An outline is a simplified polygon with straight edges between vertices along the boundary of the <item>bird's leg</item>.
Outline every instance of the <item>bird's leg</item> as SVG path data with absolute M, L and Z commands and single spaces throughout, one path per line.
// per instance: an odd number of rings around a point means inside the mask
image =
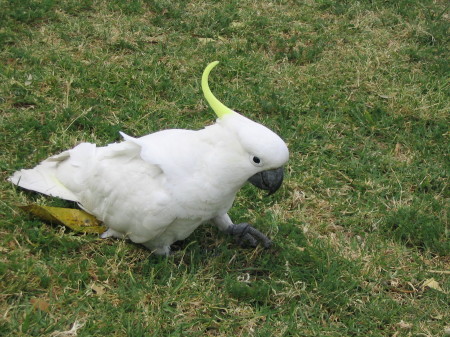
M 233 224 L 230 218 L 226 213 L 224 215 L 216 217 L 212 219 L 213 223 L 221 230 L 235 237 L 236 241 L 242 246 L 249 245 L 255 247 L 258 243 L 262 244 L 264 248 L 268 248 L 271 246 L 272 242 L 268 237 L 247 223 Z
M 154 247 L 154 244 L 153 244 L 149 242 L 145 242 L 141 244 L 151 251 L 156 255 L 163 256 L 169 256 L 171 251 L 169 246 Z
M 170 255 L 170 246 L 166 246 L 156 247 L 150 242 L 143 242 L 142 245 L 157 255 L 166 256 Z M 128 236 L 114 230 L 110 228 L 107 229 L 107 230 L 100 235 L 100 238 L 104 239 L 112 237 L 120 239 L 124 239 Z
M 120 239 L 126 238 L 124 237 L 126 236 L 110 228 L 109 228 L 99 236 L 103 239 L 107 238 L 112 237 Z

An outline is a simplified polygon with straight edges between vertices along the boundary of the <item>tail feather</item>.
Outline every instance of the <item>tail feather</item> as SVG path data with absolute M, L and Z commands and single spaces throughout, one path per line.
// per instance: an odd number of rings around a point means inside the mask
M 60 162 L 66 160 L 70 155 L 68 150 L 58 155 L 51 157 L 44 161 L 33 169 L 23 169 L 14 173 L 8 180 L 14 184 L 26 189 L 72 201 L 78 202 L 77 197 L 56 178 L 56 169 Z
M 89 143 L 81 143 L 74 148 L 48 158 L 32 169 L 23 169 L 14 173 L 8 180 L 13 183 L 23 188 L 56 197 L 81 203 L 81 198 L 86 202 L 86 197 L 90 184 L 96 184 L 95 172 L 101 164 L 102 160 L 111 159 L 115 157 L 122 158 L 122 163 L 129 160 L 125 157 L 133 158 L 138 155 L 140 151 L 140 147 L 130 142 L 126 141 L 124 142 L 111 144 L 105 147 L 97 148 L 95 144 Z

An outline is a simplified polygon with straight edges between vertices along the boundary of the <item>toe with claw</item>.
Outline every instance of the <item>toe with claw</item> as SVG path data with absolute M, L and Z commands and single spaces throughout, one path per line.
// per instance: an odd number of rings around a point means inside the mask
M 271 246 L 272 242 L 268 237 L 256 229 L 248 223 L 242 223 L 238 224 L 234 224 L 230 226 L 227 230 L 227 232 L 235 237 L 237 241 L 240 245 L 248 245 L 252 247 L 257 247 L 258 242 L 262 244 L 264 248 L 268 248 Z

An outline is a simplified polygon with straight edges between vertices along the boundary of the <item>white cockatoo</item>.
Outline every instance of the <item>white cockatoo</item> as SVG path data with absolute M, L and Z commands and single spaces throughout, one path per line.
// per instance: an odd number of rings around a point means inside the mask
M 206 99 L 218 117 L 216 123 L 199 130 L 168 129 L 137 138 L 121 133 L 125 141 L 100 147 L 90 143 L 82 143 L 74 148 L 48 158 L 32 169 L 24 169 L 16 172 L 8 179 L 13 183 L 26 189 L 77 202 L 80 207 L 103 222 L 108 229 L 101 237 L 127 238 L 148 248 L 158 254 L 169 255 L 171 243 L 188 237 L 200 224 L 210 221 L 221 230 L 236 236 L 239 241 L 253 246 L 260 242 L 267 247 L 271 242 L 266 236 L 246 223 L 234 225 L 227 213 L 231 207 L 238 191 L 246 181 L 273 194 L 280 186 L 283 179 L 283 165 L 288 161 L 289 153 L 285 142 L 276 134 L 264 126 L 249 119 L 223 105 L 211 92 L 208 83 L 210 70 L 217 65 L 217 61 L 207 65 L 202 77 L 202 89 Z

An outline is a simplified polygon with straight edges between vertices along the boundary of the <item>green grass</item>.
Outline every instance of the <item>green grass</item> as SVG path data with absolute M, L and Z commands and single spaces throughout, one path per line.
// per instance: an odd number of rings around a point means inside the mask
M 449 5 L 444 1 L 350 1 L 168 1 L 146 0 L 22 1 L 0 0 L 0 185 L 0 336 L 54 336 L 80 322 L 77 336 L 443 336 L 450 319 L 449 291 L 450 249 L 448 217 L 449 129 Z M 170 258 L 158 258 L 142 248 L 126 242 L 103 240 L 91 235 L 79 235 L 21 214 L 17 206 L 29 202 L 68 206 L 74 205 L 13 188 L 5 179 L 18 168 L 31 167 L 47 157 L 87 140 L 101 145 L 120 140 L 118 130 L 137 136 L 167 128 L 199 129 L 215 120 L 200 91 L 200 76 L 207 62 L 222 61 L 210 80 L 214 92 L 225 104 L 272 128 L 288 142 L 291 153 L 285 183 L 278 193 L 268 198 L 250 186 L 242 188 L 230 213 L 235 222 L 249 221 L 271 237 L 275 244 L 269 251 L 238 248 L 232 240 L 208 225 L 202 226 L 186 241 L 176 244 Z M 422 286 L 433 277 L 441 290 Z

